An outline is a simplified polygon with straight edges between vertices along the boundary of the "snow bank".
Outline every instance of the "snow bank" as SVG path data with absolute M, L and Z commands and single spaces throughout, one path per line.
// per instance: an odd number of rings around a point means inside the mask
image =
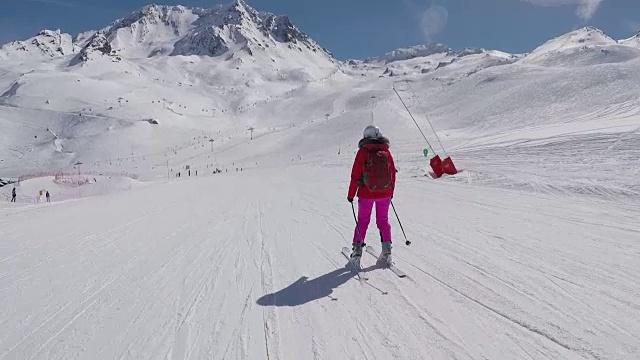
M 17 199 L 16 206 L 23 204 L 34 204 L 46 202 L 45 193 L 49 191 L 51 202 L 59 202 L 72 199 L 106 195 L 142 187 L 147 185 L 139 181 L 128 177 L 123 177 L 92 175 L 78 175 L 68 174 L 64 176 L 53 176 L 34 178 L 0 188 L 0 193 L 3 199 L 9 202 L 13 186 L 16 186 Z M 2 205 L 4 208 L 8 205 Z

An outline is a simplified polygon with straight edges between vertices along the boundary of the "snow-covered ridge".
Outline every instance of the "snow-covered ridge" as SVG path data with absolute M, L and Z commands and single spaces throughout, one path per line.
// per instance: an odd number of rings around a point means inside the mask
M 386 64 L 419 58 L 429 57 L 433 55 L 440 55 L 459 58 L 464 56 L 488 53 L 494 53 L 494 51 L 488 50 L 481 48 L 467 47 L 460 50 L 455 50 L 445 45 L 438 43 L 431 43 L 427 44 L 422 44 L 406 48 L 402 48 L 391 51 L 382 56 L 368 58 L 361 62 L 368 64 Z M 352 60 L 352 63 L 357 63 L 357 60 Z M 502 53 L 507 55 L 507 57 L 513 54 Z
M 69 34 L 63 33 L 59 30 L 54 31 L 50 30 L 43 30 L 35 36 L 25 41 L 14 41 L 5 45 L 0 48 L 0 59 L 12 57 L 21 57 L 33 55 L 49 58 L 59 57 L 71 54 L 75 51 L 72 38 Z
M 83 49 L 82 53 L 75 60 L 89 61 L 96 49 L 98 55 L 110 55 L 117 54 L 125 58 L 147 58 L 162 55 L 180 55 L 219 56 L 231 51 L 242 50 L 251 55 L 259 51 L 271 54 L 271 50 L 280 44 L 284 45 L 282 51 L 308 52 L 331 61 L 331 55 L 292 23 L 287 16 L 257 11 L 241 0 L 236 0 L 230 4 L 216 6 L 208 9 L 180 6 L 148 5 L 98 31 L 90 31 L 79 34 L 74 40 L 70 35 L 46 30 L 37 36 L 24 42 L 20 41 L 5 45 L 0 53 L 5 58 L 15 57 L 21 50 L 53 57 L 73 53 L 74 46 Z
M 627 39 L 619 40 L 619 43 L 624 45 L 633 47 L 640 48 L 640 32 L 637 33 L 637 34 L 632 37 Z
M 98 48 L 100 54 L 121 56 L 125 58 L 147 58 L 161 55 L 206 56 L 214 57 L 240 50 L 252 55 L 257 51 L 267 52 L 278 43 L 287 45 L 288 50 L 308 51 L 333 61 L 331 53 L 313 40 L 292 23 L 288 16 L 256 11 L 243 0 L 235 0 L 229 4 L 217 5 L 211 8 L 176 6 L 150 4 L 100 30 L 83 32 L 74 38 L 59 31 L 44 30 L 31 39 L 9 43 L 0 48 L 0 58 L 9 59 L 27 54 L 39 56 L 56 57 L 73 54 L 83 61 L 90 60 L 92 51 Z M 525 62 L 545 56 L 550 52 L 575 51 L 579 47 L 582 51 L 597 47 L 618 45 L 640 49 L 640 33 L 630 38 L 616 41 L 599 29 L 592 27 L 585 27 L 551 39 L 527 55 Z M 429 43 L 393 50 L 381 56 L 349 61 L 350 64 L 385 64 L 439 55 L 461 57 L 492 52 L 481 48 L 465 48 L 457 51 L 441 43 Z M 507 53 L 514 58 L 520 56 Z M 81 48 L 84 53 L 78 54 Z M 624 60 L 630 58 L 623 55 Z
M 580 47 L 598 45 L 613 45 L 617 43 L 615 40 L 605 34 L 602 30 L 592 27 L 586 27 L 568 33 L 550 40 L 537 48 L 531 53 L 532 55 L 541 52 L 546 52 L 576 47 Z
M 422 44 L 407 48 L 402 48 L 391 51 L 382 56 L 370 58 L 363 61 L 366 63 L 389 63 L 391 62 L 407 60 L 419 57 L 424 57 L 436 54 L 451 53 L 454 51 L 445 45 L 437 43 L 432 43 L 430 44 Z
M 470 55 L 484 54 L 495 55 L 499 53 L 504 57 L 513 60 L 521 58 L 529 58 L 525 61 L 552 53 L 559 53 L 579 49 L 583 51 L 592 49 L 618 45 L 623 45 L 629 47 L 640 48 L 640 33 L 630 38 L 617 41 L 606 35 L 602 30 L 589 26 L 562 35 L 549 40 L 528 54 L 513 54 L 480 48 L 466 48 L 459 50 L 455 50 L 445 45 L 438 43 L 421 44 L 407 48 L 400 48 L 387 53 L 381 56 L 368 58 L 362 61 L 353 59 L 347 62 L 351 65 L 364 64 L 376 64 L 381 65 L 421 58 L 433 58 L 434 56 L 442 58 L 459 58 Z M 629 50 L 621 47 L 621 51 Z M 623 56 L 625 60 L 630 56 Z
M 547 66 L 561 67 L 572 66 L 584 66 L 607 63 L 612 63 L 625 62 L 640 57 L 640 51 L 635 47 L 630 39 L 626 41 L 617 41 L 606 35 L 602 30 L 592 27 L 585 27 L 555 38 L 548 41 L 534 50 L 525 57 L 522 61 L 524 63 Z
M 181 55 L 220 56 L 233 49 L 239 48 L 251 54 L 257 51 L 266 51 L 277 42 L 290 45 L 289 49 L 304 49 L 329 57 L 321 47 L 291 23 L 288 17 L 257 11 L 241 0 L 237 0 L 230 4 L 219 5 L 209 9 L 174 6 L 148 5 L 125 18 L 117 20 L 104 31 L 106 37 L 113 47 L 125 56 L 138 57 L 149 57 L 161 55 Z

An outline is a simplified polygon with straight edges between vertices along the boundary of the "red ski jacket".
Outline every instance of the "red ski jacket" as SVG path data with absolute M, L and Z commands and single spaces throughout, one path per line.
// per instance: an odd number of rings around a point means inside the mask
M 366 140 L 361 141 L 361 145 L 356 155 L 351 174 L 351 179 L 347 199 L 353 199 L 356 195 L 360 198 L 367 199 L 375 199 L 393 197 L 397 171 L 389 149 L 388 141 L 379 141 L 366 139 Z M 368 151 L 372 150 L 382 150 L 388 153 L 392 169 L 392 186 L 383 192 L 372 192 L 363 184 L 363 176 L 365 169 L 365 165 L 368 155 Z

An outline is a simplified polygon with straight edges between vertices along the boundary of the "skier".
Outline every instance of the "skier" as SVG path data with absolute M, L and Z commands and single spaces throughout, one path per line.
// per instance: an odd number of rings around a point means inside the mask
M 50 203 L 50 194 L 47 189 L 46 194 L 46 199 L 47 203 Z
M 374 204 L 376 208 L 376 223 L 381 235 L 382 246 L 381 261 L 391 265 L 391 227 L 388 216 L 389 207 L 394 193 L 396 176 L 396 170 L 393 158 L 389 150 L 389 140 L 381 134 L 380 130 L 377 126 L 369 125 L 364 130 L 363 138 L 358 144 L 359 149 L 356 155 L 351 174 L 351 179 L 347 199 L 351 204 L 357 194 L 358 198 L 358 216 L 357 223 L 353 238 L 351 259 L 354 264 L 359 267 L 366 234 Z
M 15 185 L 12 190 L 12 197 L 11 202 L 15 203 L 16 201 L 16 190 Z

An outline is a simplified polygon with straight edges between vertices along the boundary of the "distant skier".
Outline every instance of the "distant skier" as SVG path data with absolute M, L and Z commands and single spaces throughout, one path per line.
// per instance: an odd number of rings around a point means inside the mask
M 50 203 L 50 194 L 47 189 L 45 196 L 46 196 L 46 199 L 47 203 Z
M 353 243 L 351 258 L 355 265 L 359 267 L 365 237 L 372 213 L 374 203 L 376 208 L 376 224 L 381 234 L 382 248 L 380 260 L 391 264 L 391 227 L 388 216 L 389 207 L 394 193 L 396 174 L 396 170 L 393 158 L 389 150 L 389 140 L 383 136 L 377 126 L 371 125 L 365 128 L 363 137 L 358 144 L 359 149 L 356 155 L 351 174 L 351 179 L 347 199 L 351 204 L 357 194 L 358 198 L 358 217 L 356 229 L 354 230 Z
M 15 203 L 16 201 L 16 189 L 17 188 L 13 187 L 12 192 L 12 197 L 11 202 Z

